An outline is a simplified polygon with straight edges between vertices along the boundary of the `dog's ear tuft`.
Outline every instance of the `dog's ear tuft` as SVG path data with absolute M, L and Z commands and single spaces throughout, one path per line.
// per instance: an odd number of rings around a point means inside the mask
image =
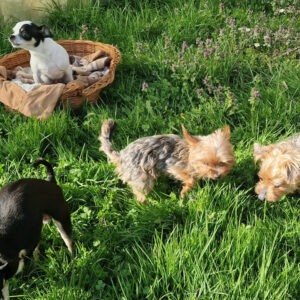
M 180 126 L 182 126 L 182 130 L 184 138 L 188 141 L 188 143 L 192 145 L 193 143 L 194 145 L 198 143 L 199 141 L 198 139 L 190 135 L 186 129 L 185 128 L 183 124 Z
M 267 146 L 264 146 L 257 143 L 254 143 L 253 148 L 253 153 L 255 161 L 256 162 L 261 159 L 262 156 L 266 151 Z
M 46 37 L 52 38 L 53 36 L 49 28 L 44 25 L 42 26 L 40 26 L 39 29 L 40 32 L 44 38 L 48 38 Z
M 225 137 L 229 139 L 230 139 L 231 135 L 231 131 L 229 125 L 226 125 L 226 126 L 222 128 L 222 131 Z
M 292 164 L 288 164 L 290 165 L 287 165 L 287 179 L 292 182 L 299 176 L 299 171 L 298 171 L 296 166 Z

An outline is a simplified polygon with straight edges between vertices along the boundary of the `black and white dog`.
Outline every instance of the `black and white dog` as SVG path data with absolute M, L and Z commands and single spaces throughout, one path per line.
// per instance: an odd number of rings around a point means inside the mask
M 49 84 L 61 82 L 62 83 L 67 83 L 73 80 L 72 70 L 69 61 L 69 56 L 66 50 L 52 39 L 52 32 L 45 26 L 38 26 L 30 21 L 23 21 L 16 24 L 13 29 L 13 34 L 8 38 L 14 48 L 22 48 L 28 50 L 31 56 L 30 64 L 33 74 L 34 83 Z
M 0 300 L 8 300 L 9 294 L 7 280 L 15 274 L 21 271 L 24 265 L 23 257 L 32 254 L 34 250 L 38 245 L 40 238 L 43 221 L 53 218 L 61 236 L 67 246 L 70 253 L 72 253 L 72 228 L 68 206 L 63 196 L 62 190 L 56 183 L 53 169 L 49 163 L 43 159 L 39 159 L 33 164 L 35 167 L 41 164 L 46 166 L 48 174 L 47 180 L 36 179 L 32 178 L 21 179 L 6 185 L 0 191 Z

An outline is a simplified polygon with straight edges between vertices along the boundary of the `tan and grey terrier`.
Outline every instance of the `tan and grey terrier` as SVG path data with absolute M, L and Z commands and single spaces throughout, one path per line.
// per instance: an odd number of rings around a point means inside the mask
M 204 178 L 209 178 L 216 180 L 225 176 L 231 169 L 235 162 L 235 160 L 230 139 L 231 135 L 229 125 L 217 130 L 212 134 L 205 136 L 193 136 L 189 134 L 182 124 L 182 129 L 184 138 L 171 134 L 159 135 L 141 138 L 131 143 L 124 149 L 119 152 L 115 151 L 110 140 L 111 132 L 116 125 L 113 120 L 109 119 L 103 122 L 99 139 L 102 145 L 99 150 L 104 152 L 113 163 L 117 165 L 116 172 L 124 182 L 130 185 L 139 202 L 146 205 L 146 199 L 145 195 L 149 194 L 153 187 L 156 179 L 162 174 L 166 174 L 182 182 L 183 186 L 181 193 L 182 198 L 194 185 L 197 179 Z
M 300 133 L 298 133 L 292 137 L 277 143 L 264 146 L 257 143 L 254 144 L 254 156 L 255 162 L 260 161 L 260 168 L 258 175 L 260 180 L 256 186 L 255 191 L 261 201 L 265 199 L 269 202 L 275 202 L 281 199 L 283 195 L 295 192 L 296 190 L 300 189 Z

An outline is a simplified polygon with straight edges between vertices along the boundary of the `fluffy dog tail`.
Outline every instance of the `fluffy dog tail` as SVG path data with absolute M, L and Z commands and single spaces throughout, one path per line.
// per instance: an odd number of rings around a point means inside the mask
M 120 156 L 119 152 L 115 151 L 112 144 L 110 140 L 112 131 L 117 126 L 116 122 L 111 119 L 108 119 L 103 122 L 101 129 L 101 134 L 98 139 L 101 143 L 101 148 L 100 146 L 99 151 L 103 151 L 109 158 L 113 163 L 118 164 L 120 163 Z
M 47 180 L 47 181 L 51 182 L 56 183 L 56 181 L 53 169 L 50 163 L 45 160 L 41 158 L 37 160 L 33 163 L 33 165 L 35 168 L 41 164 L 44 164 L 42 165 L 46 166 L 48 175 Z

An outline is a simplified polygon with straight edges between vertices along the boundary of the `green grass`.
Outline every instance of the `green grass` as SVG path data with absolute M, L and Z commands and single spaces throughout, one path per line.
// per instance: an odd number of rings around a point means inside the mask
M 257 170 L 253 162 L 252 147 L 254 142 L 271 143 L 300 131 L 300 76 L 299 53 L 299 14 L 291 9 L 285 13 L 279 13 L 278 9 L 294 5 L 299 12 L 299 1 L 224 1 L 224 8 L 219 8 L 219 1 L 182 1 L 178 0 L 120 1 L 91 1 L 85 6 L 74 6 L 71 2 L 66 10 L 53 4 L 48 10 L 45 22 L 52 29 L 56 39 L 78 39 L 84 24 L 90 27 L 84 38 L 117 45 L 122 53 L 122 61 L 118 67 L 114 84 L 103 91 L 97 105 L 93 107 L 87 105 L 77 112 L 58 109 L 49 120 L 41 122 L 4 111 L 4 106 L 0 107 L 0 185 L 25 177 L 45 178 L 45 171 L 41 168 L 35 171 L 30 164 L 41 155 L 54 164 L 56 176 L 70 206 L 74 231 L 75 256 L 71 259 L 54 225 L 46 225 L 43 230 L 39 263 L 29 260 L 23 273 L 10 280 L 10 296 L 23 299 L 208 299 L 300 299 L 300 251 L 299 194 L 288 195 L 278 203 L 272 204 L 259 201 L 254 192 Z M 181 184 L 163 176 L 149 197 L 147 207 L 140 207 L 128 187 L 119 181 L 105 155 L 98 151 L 99 143 L 97 139 L 102 121 L 109 117 L 114 118 L 119 125 L 113 137 L 115 148 L 120 149 L 139 137 L 165 133 L 180 134 L 181 122 L 193 134 L 207 134 L 226 124 L 230 125 L 237 164 L 227 177 L 218 182 L 203 181 L 193 188 L 184 200 L 179 198 Z M 0 55 L 13 51 L 7 40 L 14 20 L 1 25 L 0 42 Z M 256 37 L 244 27 L 262 29 Z M 265 35 L 271 35 L 271 44 L 264 40 Z M 149 84 L 149 88 L 142 90 L 143 81 Z M 92 32 L 96 26 L 100 29 L 97 35 Z M 275 40 L 275 31 L 280 38 Z M 254 97 L 255 89 L 260 93 Z

